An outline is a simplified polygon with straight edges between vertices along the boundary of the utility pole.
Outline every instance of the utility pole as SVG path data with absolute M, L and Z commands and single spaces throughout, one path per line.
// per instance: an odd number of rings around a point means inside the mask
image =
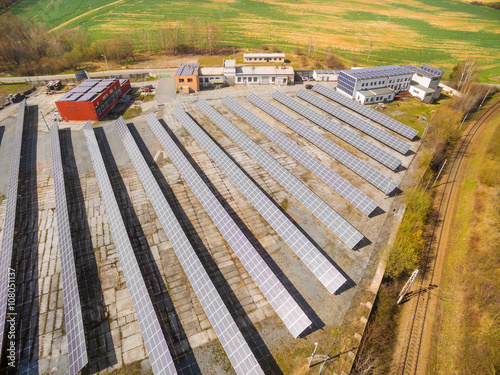
M 49 131 L 50 133 L 50 129 L 46 120 L 42 112 L 40 110 L 40 113 L 45 123 L 47 128 Z
M 368 62 L 371 54 L 372 48 L 374 41 L 370 41 L 370 45 L 369 52 L 367 59 Z
M 107 61 L 107 59 L 104 53 L 100 56 L 104 57 L 106 66 L 108 73 L 108 78 L 112 78 L 111 77 Z
M 415 270 L 412 274 L 407 282 L 401 291 L 399 295 L 399 297 L 397 303 L 399 305 L 409 289 L 413 283 L 418 273 L 418 270 Z
M 479 107 L 479 109 L 481 108 L 483 104 L 491 89 L 492 88 L 490 88 L 483 99 Z

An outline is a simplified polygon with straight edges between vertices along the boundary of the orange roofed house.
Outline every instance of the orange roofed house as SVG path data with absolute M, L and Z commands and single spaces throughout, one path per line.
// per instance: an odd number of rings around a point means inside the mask
M 181 91 L 186 92 L 198 91 L 200 87 L 199 86 L 199 63 L 182 63 L 179 67 L 175 75 L 175 89 Z

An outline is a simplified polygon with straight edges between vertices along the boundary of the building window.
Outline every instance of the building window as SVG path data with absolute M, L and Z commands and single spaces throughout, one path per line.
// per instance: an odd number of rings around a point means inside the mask
M 275 81 L 275 77 L 272 77 L 271 80 L 272 83 L 276 82 Z
M 184 82 L 184 79 L 183 78 L 179 78 L 179 82 L 182 83 Z
M 257 82 L 258 81 L 258 77 L 254 77 L 254 82 Z
M 188 78 L 187 81 L 188 82 L 192 82 L 192 78 Z
M 237 80 L 237 82 L 241 82 L 241 77 L 238 77 Z

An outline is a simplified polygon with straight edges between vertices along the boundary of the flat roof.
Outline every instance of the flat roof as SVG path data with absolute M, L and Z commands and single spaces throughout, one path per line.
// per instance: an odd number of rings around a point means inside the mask
M 405 68 L 410 70 L 417 74 L 430 78 L 432 78 L 441 77 L 442 73 L 440 74 L 436 72 L 430 72 L 432 71 L 422 69 L 412 65 L 406 65 Z
M 224 74 L 224 70 L 223 67 L 200 67 L 199 72 L 199 74 L 200 76 L 205 75 L 222 75 Z
M 195 75 L 195 71 L 197 71 L 199 67 L 200 63 L 182 63 L 175 74 L 175 76 L 184 76 Z
M 370 97 L 373 96 L 390 94 L 395 92 L 394 90 L 388 87 L 384 87 L 386 88 L 379 88 L 375 89 L 363 90 L 358 91 L 358 93 L 360 93 L 366 97 Z
M 257 66 L 253 67 L 249 66 L 236 67 L 236 74 L 239 75 L 243 74 L 246 75 L 294 75 L 294 69 L 288 66 L 283 68 L 274 66 Z
M 412 73 L 408 69 L 395 65 L 387 65 L 389 66 L 384 66 L 364 68 L 360 68 L 348 70 L 343 70 L 344 73 L 354 78 L 359 79 L 369 79 L 407 74 Z
M 98 96 L 110 86 L 119 79 L 87 79 L 77 86 L 68 92 L 59 99 L 57 101 L 63 102 L 74 101 L 82 102 L 87 101 L 91 101 Z M 120 86 L 127 80 L 125 79 L 120 79 L 119 82 Z
M 317 73 L 318 74 L 336 74 L 338 75 L 340 71 L 338 70 L 315 70 L 313 71 Z
M 224 60 L 223 65 L 225 67 L 235 67 L 236 65 L 236 60 Z
M 264 58 L 275 57 L 285 57 L 285 54 L 283 53 L 245 53 L 243 54 L 244 58 L 251 57 L 260 57 Z
M 419 89 L 427 93 L 433 93 L 436 91 L 433 89 L 431 89 L 424 86 L 418 84 L 414 81 L 411 82 L 411 87 L 414 87 Z

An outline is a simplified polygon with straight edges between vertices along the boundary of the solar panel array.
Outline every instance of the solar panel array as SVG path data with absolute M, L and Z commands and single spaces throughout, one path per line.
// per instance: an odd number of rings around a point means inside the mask
M 91 122 L 89 120 L 84 126 L 84 132 L 102 199 L 108 219 L 111 232 L 126 282 L 134 307 L 153 371 L 156 375 L 161 374 L 176 374 L 176 370 L 174 365 L 165 339 L 155 312 L 132 247 L 115 197 L 112 188 Z
M 346 70 L 342 71 L 347 74 L 358 79 L 372 79 L 382 77 L 401 75 L 407 74 L 411 73 L 406 69 L 396 65 L 389 65 L 387 66 L 371 67 L 367 68 Z
M 377 207 L 377 203 L 356 188 L 291 140 L 230 97 L 226 96 L 222 102 L 251 125 L 275 143 L 286 152 L 288 153 L 332 188 L 361 211 L 367 215 L 371 214 Z M 264 106 L 270 110 L 268 111 L 274 113 L 273 117 L 279 120 L 287 115 L 276 108 L 265 102 Z
M 390 194 L 398 185 L 393 181 L 358 158 L 354 156 L 339 146 L 315 131 L 311 129 L 301 122 L 297 120 L 293 119 L 293 121 L 288 121 L 284 124 L 338 161 L 376 187 L 385 193 Z M 262 105 L 264 100 L 253 94 L 248 97 L 249 101 L 267 113 L 267 106 Z
M 11 311 L 7 311 L 7 303 L 9 279 L 9 268 L 11 267 L 14 236 L 14 230 L 16 214 L 19 171 L 21 152 L 24 117 L 24 113 L 26 105 L 26 100 L 23 100 L 19 105 L 15 136 L 12 152 L 11 167 L 10 166 L 9 180 L 6 209 L 4 220 L 0 258 L 0 353 L 2 353 L 2 346 L 6 317 Z
M 88 79 L 67 93 L 56 101 L 91 101 L 115 82 L 115 79 L 91 79 L 93 80 Z
M 411 140 L 418 134 L 418 131 L 375 110 L 367 106 L 363 105 L 319 84 L 314 86 L 314 91 L 319 93 L 332 100 L 364 116 L 405 137 Z
M 253 141 L 220 113 L 202 99 L 197 102 L 197 107 L 203 111 L 210 119 L 232 139 L 254 159 L 300 202 L 341 240 L 351 249 L 365 237 L 340 215 L 302 182 Z
M 444 71 L 433 67 L 429 65 L 425 64 L 421 64 L 421 69 L 425 71 L 427 71 L 440 77 L 444 74 Z
M 307 328 L 312 323 L 259 254 L 241 230 L 202 179 L 155 117 L 151 113 L 146 120 L 164 148 L 171 158 L 174 164 L 226 240 L 240 260 L 245 268 L 261 290 L 289 330 L 295 338 Z
M 304 90 L 300 90 L 296 93 L 298 97 L 310 103 L 337 118 L 358 129 L 359 130 L 392 148 L 404 155 L 411 147 L 411 145 L 402 140 L 371 124 L 365 120 L 358 117 L 322 99 L 317 96 L 307 92 Z
M 115 123 L 121 138 L 157 215 L 174 250 L 194 290 L 236 372 L 241 375 L 254 374 L 263 374 L 262 370 L 228 310 L 188 239 L 147 164 L 123 119 L 119 118 Z M 148 122 L 153 129 L 161 125 L 156 123 L 152 124 L 154 117 L 148 117 Z
M 53 167 L 54 189 L 56 207 L 57 229 L 58 243 L 60 258 L 62 286 L 63 284 L 64 315 L 66 332 L 68 344 L 69 368 L 69 374 L 74 375 L 79 373 L 88 362 L 82 313 L 76 273 L 69 221 L 61 156 L 58 125 L 55 122 L 50 129 L 52 161 Z
M 245 173 L 241 170 L 239 166 L 226 155 L 217 145 L 180 107 L 175 107 L 172 113 L 207 153 L 210 158 L 216 163 L 276 232 L 328 290 L 332 294 L 345 283 L 346 279 L 309 240 L 275 205 Z
M 338 123 L 329 119 L 306 106 L 280 92 L 276 91 L 273 95 L 273 98 L 331 133 L 358 149 L 392 170 L 396 169 L 402 164 L 401 160 L 382 149 L 365 139 L 343 127 Z
M 180 107 L 175 107 L 172 113 L 198 143 L 207 153 L 212 160 L 216 163 L 270 225 L 327 289 L 332 294 L 344 284 L 346 279 L 291 221 L 276 206 L 272 200 L 265 194 L 260 189 L 240 168 L 237 164 L 228 157 L 224 152 Z

